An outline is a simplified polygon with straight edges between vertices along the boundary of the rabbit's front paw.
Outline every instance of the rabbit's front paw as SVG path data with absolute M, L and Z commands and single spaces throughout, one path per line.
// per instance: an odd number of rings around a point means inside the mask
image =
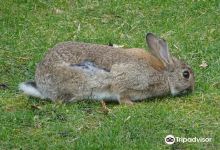
M 124 97 L 120 99 L 119 103 L 123 105 L 127 105 L 130 106 L 134 104 L 129 97 Z

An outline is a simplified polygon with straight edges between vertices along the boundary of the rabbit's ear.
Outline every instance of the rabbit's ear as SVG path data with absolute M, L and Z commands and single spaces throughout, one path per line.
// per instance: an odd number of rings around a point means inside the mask
M 153 34 L 151 33 L 147 33 L 146 38 L 146 40 L 152 54 L 156 57 L 161 60 L 166 67 L 171 67 L 171 69 L 173 65 L 173 61 L 171 56 L 170 55 L 169 51 L 168 46 L 165 40 L 157 37 Z

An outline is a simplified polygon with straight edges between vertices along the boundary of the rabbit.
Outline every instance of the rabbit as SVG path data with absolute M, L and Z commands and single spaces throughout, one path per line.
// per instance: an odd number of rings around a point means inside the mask
M 111 46 L 76 42 L 65 42 L 57 45 L 49 51 L 41 62 L 37 65 L 35 77 L 35 81 L 30 81 L 24 82 L 19 85 L 19 89 L 25 93 L 25 94 L 43 99 L 49 99 L 53 101 L 60 100 L 64 102 L 74 102 L 82 100 L 96 100 L 117 101 L 121 104 L 133 104 L 133 102 L 143 100 L 154 97 L 169 95 L 175 96 L 193 91 L 195 82 L 194 74 L 190 66 L 174 57 L 172 57 L 169 51 L 167 42 L 163 39 L 158 37 L 152 33 L 146 33 L 146 42 L 149 48 L 149 52 L 139 48 L 115 48 Z

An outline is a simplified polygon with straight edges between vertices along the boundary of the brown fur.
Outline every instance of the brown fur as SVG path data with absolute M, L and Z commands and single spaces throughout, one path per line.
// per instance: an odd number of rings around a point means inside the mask
M 137 56 L 137 58 L 146 60 L 147 63 L 155 69 L 159 71 L 161 71 L 165 69 L 165 67 L 163 63 L 161 61 L 151 54 L 144 49 L 136 48 L 130 48 L 132 49 L 127 49 L 129 54 L 135 55 L 136 58 Z

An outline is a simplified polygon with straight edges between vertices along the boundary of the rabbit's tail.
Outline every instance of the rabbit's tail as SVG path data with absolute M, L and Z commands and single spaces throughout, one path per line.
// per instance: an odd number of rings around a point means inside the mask
M 24 94 L 35 97 L 43 98 L 43 96 L 39 91 L 37 88 L 36 82 L 32 81 L 29 81 L 21 83 L 19 85 L 19 90 L 23 91 L 24 93 Z

